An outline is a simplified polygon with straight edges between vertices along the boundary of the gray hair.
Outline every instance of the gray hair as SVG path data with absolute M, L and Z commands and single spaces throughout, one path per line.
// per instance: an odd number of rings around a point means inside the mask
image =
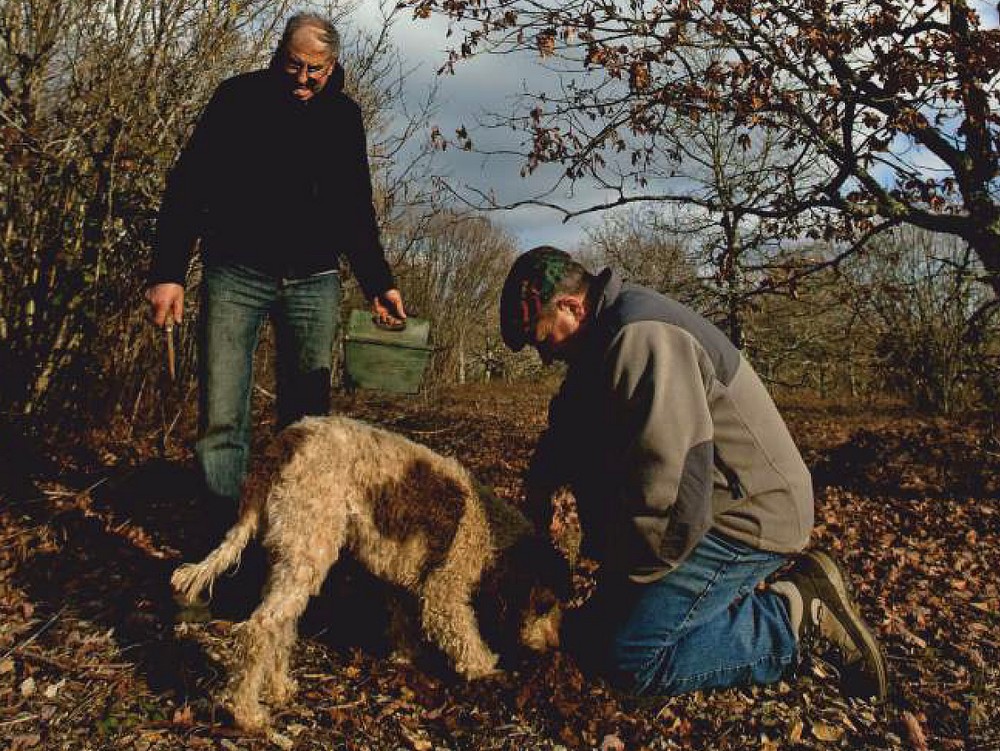
M 327 18 L 317 13 L 309 12 L 302 12 L 289 17 L 273 58 L 273 62 L 278 62 L 283 59 L 294 36 L 298 31 L 304 28 L 311 28 L 317 30 L 320 41 L 327 47 L 330 57 L 334 59 L 339 58 L 341 47 L 340 35 L 334 24 Z

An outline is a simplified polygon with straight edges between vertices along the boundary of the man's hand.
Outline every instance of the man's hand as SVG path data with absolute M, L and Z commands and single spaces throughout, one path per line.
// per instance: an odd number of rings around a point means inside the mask
M 398 326 L 407 318 L 401 294 L 398 289 L 392 288 L 376 296 L 372 301 L 372 309 L 375 317 L 382 324 L 388 327 Z
M 161 328 L 168 324 L 178 324 L 182 321 L 184 300 L 184 287 L 176 283 L 159 283 L 148 288 L 145 294 L 146 299 L 150 304 L 150 316 L 154 325 Z

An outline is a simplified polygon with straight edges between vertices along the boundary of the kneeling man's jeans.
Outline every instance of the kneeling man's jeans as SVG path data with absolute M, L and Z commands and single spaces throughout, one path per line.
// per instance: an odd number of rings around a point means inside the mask
M 651 695 L 682 694 L 693 690 L 775 682 L 783 676 L 795 659 L 797 647 L 784 598 L 769 590 L 757 590 L 755 586 L 787 560 L 782 555 L 761 551 L 720 535 L 709 533 L 678 568 L 650 584 L 621 583 L 603 604 L 615 611 L 602 618 L 610 629 L 610 669 L 632 692 Z
M 199 439 L 196 445 L 196 454 L 209 494 L 229 499 L 238 500 L 248 465 L 251 433 L 251 396 L 254 354 L 265 318 L 272 318 L 277 352 L 278 428 L 284 427 L 303 416 L 329 413 L 333 345 L 339 316 L 340 282 L 336 271 L 297 279 L 282 279 L 240 265 L 206 266 L 201 290 L 200 339 Z

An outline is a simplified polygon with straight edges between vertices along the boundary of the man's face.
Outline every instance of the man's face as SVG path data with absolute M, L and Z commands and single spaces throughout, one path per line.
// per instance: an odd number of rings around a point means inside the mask
M 295 33 L 285 53 L 283 69 L 289 80 L 292 95 L 298 100 L 304 102 L 309 100 L 326 85 L 333 70 L 336 60 L 330 57 L 328 48 L 321 40 L 316 29 L 305 27 Z
M 532 338 L 530 342 L 537 350 L 541 359 L 546 366 L 557 360 L 565 361 L 572 355 L 583 316 L 582 304 L 572 298 L 566 297 L 558 300 L 544 308 L 534 325 Z

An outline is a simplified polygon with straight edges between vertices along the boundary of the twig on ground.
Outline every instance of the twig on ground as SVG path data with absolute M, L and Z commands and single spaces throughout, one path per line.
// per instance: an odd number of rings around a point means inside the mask
M 58 611 L 41 627 L 31 636 L 21 643 L 12 647 L 0 657 L 0 661 L 7 658 L 12 654 L 22 649 L 34 641 L 54 624 L 66 609 L 65 606 Z
M 259 386 L 254 385 L 254 390 L 262 394 L 267 398 L 273 401 L 276 400 L 276 395 Z
M 70 498 L 88 494 L 108 481 L 109 477 L 104 477 L 82 490 L 51 490 L 43 491 L 44 497 L 48 499 Z
M 5 727 L 33 720 L 38 719 L 38 715 L 28 715 L 21 717 L 15 718 L 11 720 L 0 722 L 0 727 Z
M 433 430 L 417 430 L 401 428 L 401 431 L 414 435 L 426 436 L 430 435 L 434 435 L 454 430 L 459 426 L 455 425 Z

